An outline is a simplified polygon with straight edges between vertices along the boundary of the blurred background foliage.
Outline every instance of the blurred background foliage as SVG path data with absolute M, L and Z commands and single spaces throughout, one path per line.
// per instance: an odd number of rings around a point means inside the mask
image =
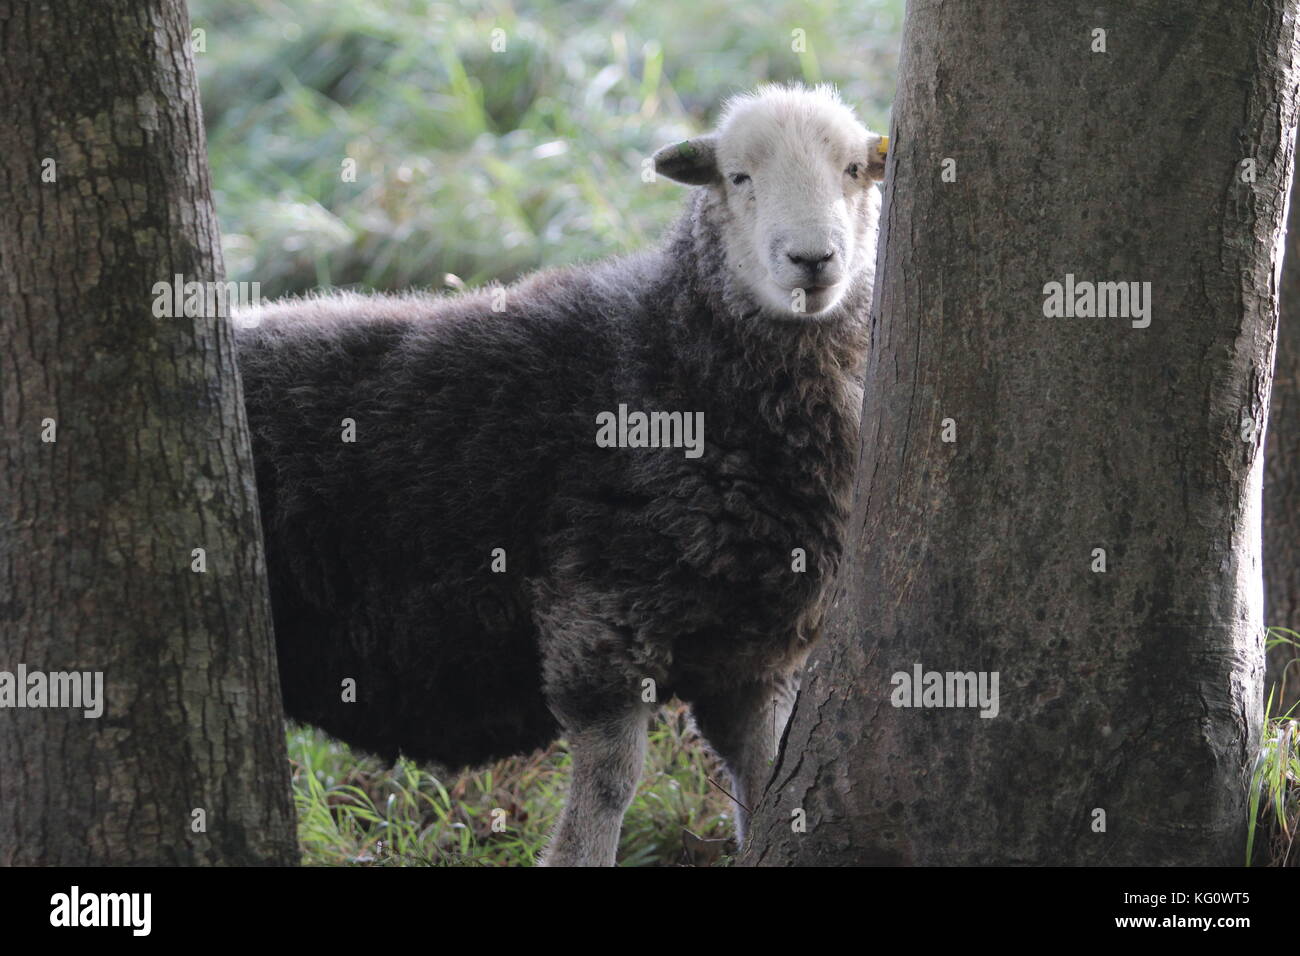
M 531 269 L 624 252 L 649 244 L 681 207 L 681 186 L 641 181 L 642 163 L 657 147 L 708 128 L 726 96 L 765 81 L 832 82 L 873 129 L 888 130 L 904 0 L 768 0 L 762 3 L 553 0 L 475 3 L 396 0 L 190 0 L 193 27 L 202 29 L 204 50 L 196 54 L 228 278 L 260 282 L 263 297 L 330 286 L 370 289 L 443 288 L 449 273 L 469 285 L 510 280 Z M 341 176 L 345 158 L 356 161 L 355 183 Z

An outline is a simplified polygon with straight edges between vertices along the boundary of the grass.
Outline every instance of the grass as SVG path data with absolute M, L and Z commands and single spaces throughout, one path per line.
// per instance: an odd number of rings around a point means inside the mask
M 1280 687 L 1270 688 L 1260 749 L 1252 773 L 1249 792 L 1249 814 L 1246 865 L 1285 866 L 1300 866 L 1300 847 L 1296 846 L 1297 829 L 1300 825 L 1300 722 L 1293 716 L 1295 707 L 1280 715 L 1273 714 L 1274 701 L 1285 699 L 1287 673 L 1293 668 L 1288 665 Z M 1286 628 L 1269 627 L 1266 650 L 1288 645 L 1300 652 L 1300 633 Z
M 402 759 L 390 768 L 373 758 L 354 755 L 344 745 L 311 728 L 292 727 L 288 738 L 303 864 L 325 866 L 530 866 L 541 851 L 561 808 L 569 779 L 569 756 L 563 742 L 527 757 L 511 758 L 456 778 Z M 664 707 L 651 731 L 645 773 L 623 826 L 618 862 L 625 866 L 726 863 L 732 851 L 733 804 L 711 780 L 726 787 L 726 777 L 693 730 L 683 705 Z

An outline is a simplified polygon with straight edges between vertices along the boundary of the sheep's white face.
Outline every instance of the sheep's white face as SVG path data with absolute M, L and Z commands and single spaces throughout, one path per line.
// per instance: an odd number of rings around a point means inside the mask
M 880 136 L 870 133 L 830 89 L 768 88 L 729 101 L 717 133 L 659 151 L 655 167 L 670 178 L 719 190 L 729 218 L 724 228 L 728 264 L 733 274 L 769 313 L 792 318 L 824 316 L 832 312 L 854 280 L 873 267 L 880 200 L 873 183 L 883 177 L 884 161 Z

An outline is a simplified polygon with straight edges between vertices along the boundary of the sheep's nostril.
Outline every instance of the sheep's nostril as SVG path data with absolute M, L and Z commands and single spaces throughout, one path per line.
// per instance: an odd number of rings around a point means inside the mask
M 802 253 L 798 254 L 792 253 L 787 253 L 787 257 L 795 265 L 811 274 L 816 274 L 820 272 L 827 262 L 834 258 L 835 252 L 833 250 L 825 253 Z

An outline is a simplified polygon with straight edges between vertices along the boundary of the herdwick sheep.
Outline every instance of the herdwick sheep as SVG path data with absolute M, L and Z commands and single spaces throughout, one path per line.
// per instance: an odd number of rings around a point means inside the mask
M 762 795 L 779 735 L 792 708 L 796 674 L 818 632 L 839 557 L 855 461 L 885 142 L 864 128 L 830 88 L 766 87 L 728 101 L 717 131 L 657 152 L 657 173 L 696 188 L 659 249 L 624 258 L 539 272 L 513 285 L 447 296 L 328 296 L 272 303 L 238 317 L 238 345 L 265 537 L 281 683 L 287 712 L 365 750 L 460 767 L 539 748 L 563 733 L 572 748 L 573 777 L 566 806 L 541 862 L 553 865 L 613 865 L 623 815 L 635 795 L 653 703 L 674 695 L 690 704 L 698 727 L 732 773 L 741 840 L 750 806 Z

